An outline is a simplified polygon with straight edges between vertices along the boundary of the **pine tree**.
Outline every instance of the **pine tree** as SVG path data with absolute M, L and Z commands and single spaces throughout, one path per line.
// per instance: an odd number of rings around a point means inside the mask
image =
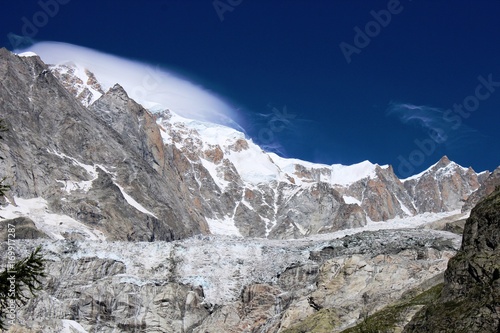
M 4 316 L 9 323 L 15 319 L 15 309 L 20 306 L 25 305 L 32 296 L 36 296 L 36 292 L 42 290 L 42 285 L 40 279 L 46 276 L 44 271 L 45 261 L 40 253 L 41 247 L 37 247 L 28 257 L 15 263 L 12 267 L 6 267 L 0 275 L 0 329 L 5 329 Z

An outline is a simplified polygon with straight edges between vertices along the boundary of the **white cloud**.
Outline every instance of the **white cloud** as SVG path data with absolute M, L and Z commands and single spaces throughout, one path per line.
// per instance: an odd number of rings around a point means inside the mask
M 167 108 L 186 118 L 202 120 L 225 125 L 242 130 L 238 123 L 238 114 L 229 104 L 220 97 L 180 76 L 162 68 L 104 53 L 91 49 L 66 43 L 54 42 L 40 42 L 22 50 L 16 50 L 16 52 L 24 52 L 29 51 L 38 54 L 45 63 L 52 64 L 76 63 L 88 69 L 94 73 L 105 90 L 117 83 L 124 87 L 129 96 L 147 108 L 153 110 Z

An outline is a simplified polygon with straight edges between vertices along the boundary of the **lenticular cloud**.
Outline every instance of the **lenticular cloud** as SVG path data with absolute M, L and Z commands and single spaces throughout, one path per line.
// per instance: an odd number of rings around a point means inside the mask
M 153 111 L 167 108 L 184 117 L 226 125 L 241 130 L 238 124 L 237 114 L 227 103 L 213 93 L 173 73 L 162 68 L 104 53 L 87 48 L 70 44 L 57 42 L 41 42 L 22 50 L 16 50 L 16 52 L 35 52 L 46 64 L 58 64 L 73 63 L 86 68 L 94 73 L 105 91 L 118 82 L 126 90 L 129 96 L 147 108 Z

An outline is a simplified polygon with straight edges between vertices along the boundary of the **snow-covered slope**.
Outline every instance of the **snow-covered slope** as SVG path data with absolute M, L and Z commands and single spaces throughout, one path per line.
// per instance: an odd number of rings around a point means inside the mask
M 213 233 L 234 235 L 276 237 L 272 232 L 277 232 L 295 237 L 305 236 L 313 233 L 365 225 L 362 215 L 345 215 L 344 220 L 354 219 L 360 222 L 333 229 L 328 226 L 331 222 L 313 227 L 312 216 L 319 210 L 324 210 L 320 197 L 312 198 L 314 203 L 306 201 L 321 188 L 326 191 L 334 191 L 324 195 L 335 197 L 337 207 L 331 212 L 334 216 L 343 209 L 355 214 L 346 207 L 359 206 L 370 221 L 385 221 L 396 218 L 405 218 L 428 212 L 443 212 L 456 210 L 461 201 L 455 197 L 442 204 L 430 210 L 422 209 L 419 197 L 415 196 L 415 192 L 407 191 L 409 179 L 403 183 L 398 179 L 389 165 L 380 165 L 365 161 L 349 166 L 337 164 L 332 165 L 318 164 L 291 158 L 283 158 L 274 153 L 264 151 L 241 132 L 224 126 L 183 118 L 170 111 L 159 112 L 157 122 L 161 129 L 165 145 L 172 145 L 185 154 L 192 163 L 202 166 L 210 176 L 209 180 L 201 172 L 196 178 L 198 188 L 210 187 L 209 182 L 219 192 L 218 196 L 229 195 L 236 205 L 224 208 L 219 212 L 213 205 L 206 219 Z M 437 177 L 438 189 L 447 187 L 447 182 L 457 174 L 467 171 L 470 175 L 456 182 L 458 193 L 463 190 L 472 191 L 477 184 L 477 175 L 472 171 L 459 166 L 455 163 L 443 161 L 432 168 L 432 174 Z M 239 228 L 255 228 L 259 223 L 266 229 L 265 234 L 240 233 Z M 301 208 L 311 204 L 315 205 L 313 209 L 302 213 Z M 253 226 L 242 226 L 242 219 L 253 221 Z M 198 172 L 196 168 L 189 171 L 185 179 Z M 424 183 L 419 187 L 426 188 Z M 317 186 L 320 182 L 324 187 Z M 423 173 L 418 179 L 427 173 Z
M 48 208 L 47 201 L 42 198 L 23 199 L 14 197 L 0 211 L 0 220 L 8 220 L 20 217 L 26 217 L 30 219 L 34 222 L 37 229 L 52 239 L 61 239 L 72 238 L 94 240 L 106 240 L 105 235 L 100 231 L 90 227 L 66 215 L 52 213 Z
M 452 161 L 449 161 L 446 155 L 444 158 L 432 165 L 428 168 L 420 173 L 416 174 L 404 179 L 401 179 L 402 182 L 405 182 L 413 180 L 418 180 L 424 176 L 429 175 L 434 173 L 433 177 L 442 178 L 453 175 L 457 170 L 457 169 L 467 173 L 468 169 Z
M 281 157 L 271 152 L 266 152 L 250 139 L 246 138 L 244 133 L 229 127 L 202 121 L 184 118 L 170 111 L 167 119 L 161 116 L 158 120 L 158 124 L 164 128 L 168 127 L 172 130 L 162 132 L 165 144 L 175 144 L 179 149 L 183 149 L 195 139 L 199 139 L 201 144 L 199 148 L 204 151 L 211 149 L 213 146 L 217 146 L 227 153 L 227 157 L 234 166 L 243 180 L 251 184 L 256 185 L 273 181 L 279 181 L 290 182 L 292 176 L 295 184 L 309 183 L 315 181 L 325 182 L 334 185 L 346 186 L 366 178 L 375 178 L 377 165 L 367 161 L 348 166 L 339 164 L 328 165 L 308 162 L 298 159 Z M 299 169 L 316 170 L 319 174 L 318 179 L 312 179 L 308 177 L 299 175 Z M 211 173 L 212 177 L 216 178 L 220 184 L 225 182 L 215 173 Z M 173 131 L 177 136 L 177 140 L 173 140 Z M 381 169 L 387 169 L 389 165 L 382 165 Z M 239 142 L 241 146 L 240 150 L 236 148 Z
M 159 70 L 152 72 L 149 66 L 69 44 L 46 42 L 36 44 L 21 54 L 27 56 L 39 55 L 45 62 L 52 64 L 51 70 L 70 88 L 75 96 L 84 96 L 78 99 L 87 107 L 102 96 L 104 92 L 118 83 L 126 90 L 129 96 L 153 112 L 170 109 L 172 116 L 171 121 L 174 125 L 181 124 L 188 129 L 197 131 L 205 144 L 226 147 L 245 137 L 243 133 L 226 126 L 216 125 L 217 118 L 195 115 L 191 112 L 212 113 L 219 116 L 230 108 L 221 100 L 205 91 L 164 71 Z M 297 165 L 310 169 L 330 169 L 329 177 L 321 176 L 319 180 L 332 184 L 347 185 L 367 177 L 375 177 L 375 165 L 367 161 L 350 166 L 338 165 L 327 166 L 294 159 L 283 158 L 273 153 L 266 153 L 249 139 L 250 149 L 234 152 L 228 156 L 244 179 L 251 183 L 274 180 L 285 181 L 284 173 L 293 174 Z M 200 118 L 210 120 L 210 122 L 200 120 Z M 169 143 L 168 137 L 164 142 Z M 180 114 L 188 117 L 181 117 Z
M 104 93 L 103 87 L 101 85 L 96 79 L 93 73 L 88 70 L 87 68 L 80 64 L 69 62 L 70 63 L 53 65 L 50 69 L 56 73 L 58 77 L 62 78 L 65 85 L 77 98 L 84 106 L 89 106 L 102 96 Z
M 365 161 L 351 165 L 347 165 L 337 164 L 329 165 L 313 163 L 297 159 L 281 157 L 274 153 L 267 153 L 277 165 L 284 171 L 293 174 L 296 172 L 298 167 L 319 171 L 319 177 L 315 180 L 335 185 L 339 185 L 346 186 L 366 178 L 375 178 L 378 164 L 374 164 L 368 161 Z M 389 166 L 387 164 L 379 167 L 386 170 Z

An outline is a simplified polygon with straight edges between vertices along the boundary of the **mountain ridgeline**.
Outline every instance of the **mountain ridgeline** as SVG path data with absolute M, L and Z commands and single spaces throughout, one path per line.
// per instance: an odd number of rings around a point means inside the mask
M 166 109 L 153 114 L 128 97 L 127 93 L 118 83 L 105 92 L 94 75 L 87 70 L 83 74 L 72 64 L 46 66 L 37 56 L 18 56 L 2 48 L 0 52 L 0 114 L 10 129 L 2 142 L 5 159 L 1 161 L 1 177 L 6 177 L 12 186 L 9 198 L 14 205 L 17 198 L 41 198 L 46 201 L 48 211 L 68 217 L 111 240 L 175 240 L 198 234 L 218 233 L 248 237 L 287 239 L 363 226 L 369 221 L 381 221 L 428 212 L 445 212 L 462 209 L 464 202 L 477 190 L 484 187 L 490 172 L 477 173 L 471 168 L 464 168 L 444 157 L 427 171 L 405 180 L 398 179 L 391 166 L 380 166 L 366 161 L 352 166 L 322 165 L 284 158 L 265 152 L 240 132 L 223 126 L 185 119 Z M 85 234 L 76 230 L 65 232 L 64 238 L 86 238 Z

